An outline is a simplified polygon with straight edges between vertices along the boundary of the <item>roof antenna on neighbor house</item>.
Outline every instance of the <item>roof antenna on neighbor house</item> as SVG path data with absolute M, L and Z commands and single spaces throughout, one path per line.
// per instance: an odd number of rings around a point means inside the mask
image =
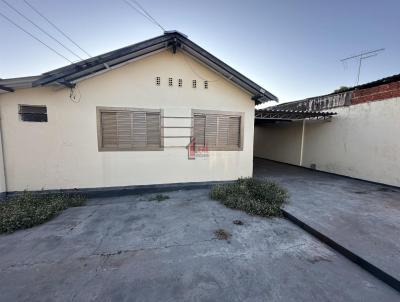
M 340 60 L 343 64 L 344 63 L 349 60 L 354 59 L 360 60 L 359 61 L 357 77 L 356 86 L 360 83 L 359 82 L 361 70 L 362 61 L 368 58 L 376 56 L 381 52 L 385 50 L 385 48 L 381 48 L 379 49 L 368 51 L 362 52 L 356 55 L 351 56 Z

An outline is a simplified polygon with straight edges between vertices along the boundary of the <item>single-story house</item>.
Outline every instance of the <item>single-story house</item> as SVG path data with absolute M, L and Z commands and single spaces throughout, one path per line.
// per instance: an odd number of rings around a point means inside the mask
M 151 39 L 36 76 L 0 80 L 1 147 L 0 151 L 0 193 L 28 190 L 43 190 L 127 187 L 131 186 L 232 180 L 253 175 L 254 105 L 277 99 L 275 96 L 209 53 L 179 32 L 171 31 Z

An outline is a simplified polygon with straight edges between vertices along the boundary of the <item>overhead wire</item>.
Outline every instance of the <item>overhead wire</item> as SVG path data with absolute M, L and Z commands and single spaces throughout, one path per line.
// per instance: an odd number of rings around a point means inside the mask
M 62 30 L 50 20 L 42 13 L 39 10 L 26 0 L 23 0 L 25 3 L 27 5 L 34 11 L 39 15 L 45 20 L 67 39 L 72 43 L 84 53 L 89 57 L 93 57 L 85 50 L 69 36 Z
M 220 80 L 218 79 L 214 79 L 210 80 L 206 78 L 199 74 L 186 58 L 186 55 L 183 55 L 183 56 L 185 63 L 197 77 L 204 81 L 211 82 L 217 82 Z
M 165 31 L 165 28 L 158 22 L 157 21 L 141 4 L 137 1 L 136 0 L 132 0 L 148 17 L 152 19 L 154 23 L 158 26 L 164 31 Z
M 72 64 L 73 62 L 65 56 L 60 53 L 56 50 L 47 44 L 19 25 L 15 22 L 0 11 L 0 15 L 12 24 L 30 36 L 34 39 L 39 42 L 52 51 L 58 55 Z
M 147 15 L 134 5 L 131 1 L 127 0 L 122 0 L 127 4 L 134 10 L 145 18 L 152 23 L 155 24 L 153 20 L 147 16 Z
M 134 2 L 134 3 L 131 2 L 130 0 L 122 0 L 126 3 L 133 9 L 138 13 L 144 17 L 149 21 L 160 28 L 163 32 L 165 31 L 164 27 L 157 22 L 137 1 L 133 0 Z M 135 3 L 137 5 L 135 6 L 134 4 Z
M 81 60 L 85 60 L 57 39 L 42 28 L 29 18 L 27 17 L 12 5 L 5 0 L 0 0 L 19 15 L 29 22 L 33 25 L 43 33 L 49 37 L 60 45 L 65 49 Z

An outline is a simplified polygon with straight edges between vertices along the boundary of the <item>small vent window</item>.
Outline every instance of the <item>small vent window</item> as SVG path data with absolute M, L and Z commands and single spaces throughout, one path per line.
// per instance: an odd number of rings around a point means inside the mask
M 21 121 L 32 122 L 46 122 L 48 121 L 47 112 L 47 107 L 43 105 L 44 106 L 32 105 L 19 105 L 19 114 Z
M 169 83 L 169 86 L 173 86 L 173 80 L 170 76 L 168 83 Z
M 194 80 L 192 82 L 192 87 L 195 88 L 197 87 L 197 82 L 198 81 Z
M 208 89 L 208 81 L 204 81 L 204 89 Z
M 182 79 L 178 79 L 178 86 L 181 87 L 182 87 L 183 82 Z
M 156 86 L 160 86 L 161 82 L 161 78 L 160 77 L 156 77 Z

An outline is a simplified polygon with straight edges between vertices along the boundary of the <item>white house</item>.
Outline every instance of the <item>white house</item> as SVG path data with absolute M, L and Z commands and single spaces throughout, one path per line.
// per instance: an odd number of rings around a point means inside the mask
M 0 166 L 0 192 L 29 190 L 84 189 L 199 182 L 224 181 L 252 175 L 253 154 L 254 110 L 255 104 L 277 99 L 273 95 L 224 63 L 191 41 L 183 34 L 173 31 L 158 37 L 48 72 L 38 76 L 0 80 L 1 143 Z M 187 147 L 191 141 L 195 143 L 195 150 L 202 151 L 200 156 L 189 155 Z

